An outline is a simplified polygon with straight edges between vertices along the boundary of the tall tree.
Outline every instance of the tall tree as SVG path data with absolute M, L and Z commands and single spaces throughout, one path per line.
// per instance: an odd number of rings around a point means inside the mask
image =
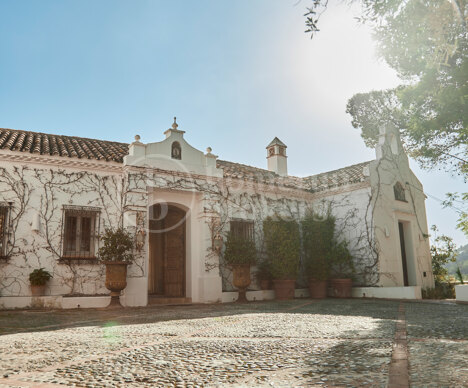
M 372 26 L 380 57 L 396 71 L 402 82 L 397 88 L 356 94 L 347 103 L 347 113 L 351 113 L 353 126 L 361 130 L 361 134 L 367 146 L 375 146 L 379 128 L 385 123 L 392 122 L 399 128 L 407 152 L 425 168 L 442 166 L 468 180 L 468 35 L 467 27 L 468 13 L 467 0 L 342 0 L 348 3 L 359 3 L 362 10 L 360 21 Z M 453 193 L 448 195 L 445 205 L 455 207 L 459 214 L 458 226 L 468 237 L 468 193 Z M 328 6 L 328 0 L 312 0 L 312 6 L 307 9 L 306 18 L 307 32 L 313 37 L 318 31 L 319 18 Z
M 361 22 L 369 24 L 373 29 L 379 54 L 398 74 L 402 81 L 402 85 L 394 89 L 357 94 L 350 99 L 347 106 L 347 112 L 351 114 L 353 127 L 360 129 L 366 145 L 373 146 L 377 140 L 378 129 L 383 122 L 392 121 L 400 128 L 403 141 L 409 154 L 427 168 L 442 165 L 454 172 L 468 176 L 468 43 L 467 23 L 468 9 L 466 0 L 349 0 L 345 2 L 356 2 L 361 4 L 362 10 Z M 314 36 L 318 31 L 319 18 L 328 5 L 328 0 L 312 0 L 312 5 L 306 14 L 307 32 Z

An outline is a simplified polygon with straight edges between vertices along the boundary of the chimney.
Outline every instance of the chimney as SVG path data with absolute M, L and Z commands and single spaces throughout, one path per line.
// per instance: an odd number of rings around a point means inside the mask
M 268 170 L 276 173 L 281 176 L 287 176 L 287 161 L 286 150 L 287 146 L 276 137 L 269 143 L 270 144 L 266 147 L 267 151 Z

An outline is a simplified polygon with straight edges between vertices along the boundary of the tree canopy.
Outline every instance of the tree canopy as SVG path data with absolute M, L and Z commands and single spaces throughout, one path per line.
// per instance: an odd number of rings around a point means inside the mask
M 402 81 L 401 85 L 394 89 L 355 94 L 348 102 L 347 112 L 351 114 L 353 127 L 360 129 L 366 145 L 374 146 L 377 139 L 378 129 L 385 122 L 392 121 L 400 130 L 407 152 L 424 167 L 431 168 L 437 165 L 443 165 L 453 172 L 468 176 L 468 59 L 468 37 L 466 23 L 468 12 L 466 0 L 350 0 L 347 2 L 359 2 L 362 8 L 361 22 L 368 24 L 372 27 L 377 44 L 379 54 L 397 73 Z M 328 0 L 312 0 L 312 5 L 306 14 L 307 32 L 313 36 L 319 31 L 318 26 L 320 15 L 327 8 Z
M 468 180 L 468 34 L 467 30 L 468 10 L 467 0 L 343 0 L 348 3 L 359 3 L 363 12 L 359 21 L 372 26 L 379 56 L 396 71 L 402 82 L 397 88 L 356 94 L 348 102 L 346 110 L 352 117 L 352 125 L 359 129 L 366 145 L 372 148 L 376 143 L 380 127 L 391 121 L 399 129 L 406 151 L 425 168 L 442 166 Z M 311 0 L 313 4 L 306 10 L 306 32 L 313 36 L 317 33 L 320 16 L 327 8 L 328 0 Z M 446 206 L 452 206 L 455 201 L 462 203 L 457 210 L 460 216 L 457 225 L 468 237 L 468 193 L 453 193 L 447 195 Z

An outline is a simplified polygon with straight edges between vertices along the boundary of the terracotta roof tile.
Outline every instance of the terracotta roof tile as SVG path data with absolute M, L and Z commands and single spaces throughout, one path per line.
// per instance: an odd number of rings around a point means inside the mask
M 116 142 L 68 136 L 63 136 L 26 131 L 0 128 L 0 149 L 36 154 L 69 157 L 110 161 L 122 163 L 124 156 L 128 154 L 128 144 Z M 268 170 L 242 164 L 217 159 L 217 167 L 223 170 L 223 176 L 228 177 L 242 179 L 300 189 L 312 192 L 317 192 L 345 185 L 366 181 L 368 177 L 364 170 L 368 167 L 370 162 L 361 163 L 336 170 L 302 178 L 292 176 L 282 177 L 275 173 Z
M 123 158 L 128 152 L 128 144 L 108 141 L 99 140 L 68 136 L 63 136 L 33 132 L 18 130 L 0 128 L 0 149 L 4 149 L 35 154 L 70 157 L 75 157 L 85 159 L 92 159 L 119 162 L 123 162 Z

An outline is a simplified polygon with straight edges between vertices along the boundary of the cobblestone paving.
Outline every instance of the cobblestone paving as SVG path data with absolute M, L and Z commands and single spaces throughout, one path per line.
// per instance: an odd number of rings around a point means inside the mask
M 56 387 L 61 385 L 92 387 L 143 387 L 160 386 L 177 387 L 226 386 L 322 386 L 383 387 L 387 385 L 399 302 L 367 300 L 340 300 L 328 299 L 323 301 L 299 300 L 284 302 L 260 302 L 247 304 L 159 307 L 106 311 L 100 310 L 44 312 L 0 312 L 0 327 L 5 335 L 0 336 L 0 387 Z M 468 306 L 406 302 L 406 313 L 411 384 L 416 387 L 435 386 L 468 387 Z
M 406 308 L 406 317 L 408 337 L 410 380 L 414 386 L 423 387 L 468 387 L 468 305 L 435 305 L 428 303 L 407 303 Z

